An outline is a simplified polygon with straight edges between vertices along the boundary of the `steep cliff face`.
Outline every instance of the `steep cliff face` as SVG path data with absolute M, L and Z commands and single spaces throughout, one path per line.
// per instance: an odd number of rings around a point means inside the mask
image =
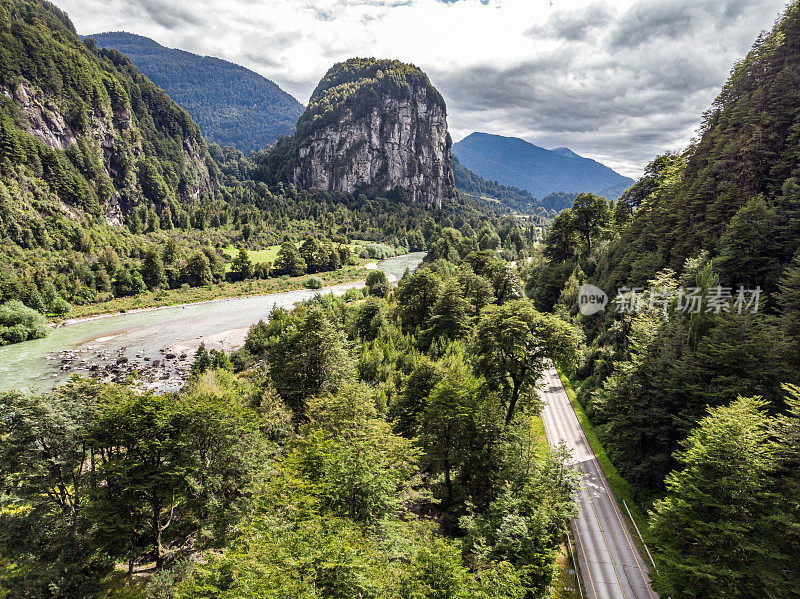
M 44 0 L 0 0 L 0 46 L 7 50 L 0 62 L 0 180 L 25 219 L 31 219 L 28 229 L 46 226 L 40 223 L 53 208 L 71 220 L 104 218 L 107 223 L 121 226 L 135 208 L 147 208 L 171 214 L 201 197 L 212 197 L 217 188 L 215 167 L 199 129 L 187 114 L 118 52 L 94 49 L 81 43 L 66 15 Z
M 284 163 L 279 166 L 284 178 L 302 189 L 315 188 L 331 191 L 381 193 L 402 187 L 410 201 L 441 206 L 442 201 L 453 198 L 455 193 L 450 160 L 450 140 L 447 130 L 445 103 L 423 72 L 413 66 L 389 60 L 352 59 L 331 68 L 316 89 L 305 112 L 298 122 L 298 132 L 278 145 L 276 151 Z

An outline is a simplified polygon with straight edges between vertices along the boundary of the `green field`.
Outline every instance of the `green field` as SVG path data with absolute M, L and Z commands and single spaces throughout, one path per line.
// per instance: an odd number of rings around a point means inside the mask
M 274 263 L 277 257 L 281 245 L 272 245 L 259 250 L 246 250 L 247 253 L 250 259 L 253 263 L 263 263 L 265 262 Z M 239 250 L 232 245 L 231 245 L 222 250 L 226 257 L 232 260 L 238 255 Z M 230 263 L 227 267 L 230 268 Z M 299 242 L 297 245 L 299 248 Z

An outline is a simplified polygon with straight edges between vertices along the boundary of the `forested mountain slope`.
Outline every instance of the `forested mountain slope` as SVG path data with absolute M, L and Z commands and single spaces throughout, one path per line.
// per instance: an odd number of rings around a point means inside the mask
M 641 503 L 650 508 L 651 547 L 655 560 L 654 589 L 671 598 L 755 596 L 796 597 L 800 591 L 800 569 L 797 562 L 800 534 L 798 431 L 800 427 L 800 220 L 800 2 L 793 2 L 770 34 L 760 36 L 745 59 L 739 62 L 706 116 L 699 140 L 682 153 L 659 156 L 647 167 L 645 175 L 615 203 L 584 193 L 552 222 L 543 255 L 528 268 L 527 291 L 539 309 L 553 311 L 583 326 L 589 342 L 575 382 L 578 397 L 613 463 L 632 484 Z M 579 311 L 580 287 L 590 282 L 611 296 L 605 311 L 585 315 Z
M 119 224 L 139 206 L 177 214 L 192 202 L 212 195 L 217 186 L 215 167 L 199 129 L 186 112 L 143 75 L 119 51 L 93 51 L 84 46 L 68 19 L 48 2 L 3 0 L 0 4 L 0 89 L 0 154 L 3 197 L 14 197 L 13 205 L 3 205 L 0 233 L 24 245 L 29 235 L 42 239 L 53 232 L 54 216 L 74 221 L 103 219 Z
M 283 135 L 289 135 L 294 131 L 296 122 L 303 111 L 303 106 L 293 97 L 270 80 L 242 66 L 210 56 L 200 56 L 183 50 L 167 48 L 148 38 L 124 32 L 110 32 L 91 35 L 99 47 L 116 49 L 125 54 L 136 67 L 186 110 L 198 124 L 208 141 L 235 147 L 245 153 L 267 147 Z
M 774 288 L 778 278 L 800 245 L 800 121 L 800 12 L 794 3 L 773 32 L 758 39 L 747 56 L 733 68 L 730 78 L 705 116 L 699 141 L 679 156 L 666 157 L 654 162 L 646 177 L 624 198 L 636 211 L 631 223 L 611 250 L 608 262 L 609 281 L 619 282 L 632 276 L 637 283 L 665 266 L 680 270 L 685 260 L 703 250 L 718 258 L 717 265 L 725 282 L 759 284 Z

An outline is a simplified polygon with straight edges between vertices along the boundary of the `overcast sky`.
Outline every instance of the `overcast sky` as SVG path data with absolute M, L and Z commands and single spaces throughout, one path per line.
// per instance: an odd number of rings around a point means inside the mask
M 425 70 L 447 101 L 451 134 L 456 141 L 475 130 L 520 137 L 547 148 L 565 146 L 636 178 L 649 160 L 667 149 L 681 149 L 691 140 L 702 114 L 721 87 L 735 61 L 744 56 L 761 30 L 771 28 L 786 0 L 153 0 L 54 0 L 68 12 L 81 35 L 109 31 L 125 31 L 147 36 L 164 45 L 222 58 L 244 65 L 275 81 L 304 103 L 331 63 L 355 56 L 395 58 L 413 63 Z

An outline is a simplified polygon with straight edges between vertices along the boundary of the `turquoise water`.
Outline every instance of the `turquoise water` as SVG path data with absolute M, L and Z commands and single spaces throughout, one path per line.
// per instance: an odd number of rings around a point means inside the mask
M 379 268 L 388 274 L 392 274 L 400 278 L 404 273 L 407 267 L 412 272 L 418 267 L 425 255 L 425 252 L 416 252 L 399 256 L 382 261 L 378 264 Z
M 0 348 L 0 391 L 16 388 L 29 392 L 47 390 L 68 378 L 72 372 L 87 374 L 94 371 L 103 372 L 121 360 L 127 360 L 126 366 L 134 365 L 149 368 L 157 359 L 163 365 L 157 376 L 166 380 L 180 378 L 184 373 L 188 361 L 180 359 L 180 348 L 191 348 L 222 333 L 245 328 L 267 317 L 274 306 L 289 308 L 298 302 L 311 298 L 320 291 L 298 290 L 267 295 L 229 299 L 94 318 L 60 326 L 44 338 Z M 414 271 L 425 255 L 421 253 L 395 257 L 381 262 L 378 268 L 400 277 L 407 267 Z M 360 283 L 350 283 L 322 289 L 325 293 L 343 294 L 348 288 L 359 287 Z M 165 355 L 172 349 L 177 354 L 166 366 Z

